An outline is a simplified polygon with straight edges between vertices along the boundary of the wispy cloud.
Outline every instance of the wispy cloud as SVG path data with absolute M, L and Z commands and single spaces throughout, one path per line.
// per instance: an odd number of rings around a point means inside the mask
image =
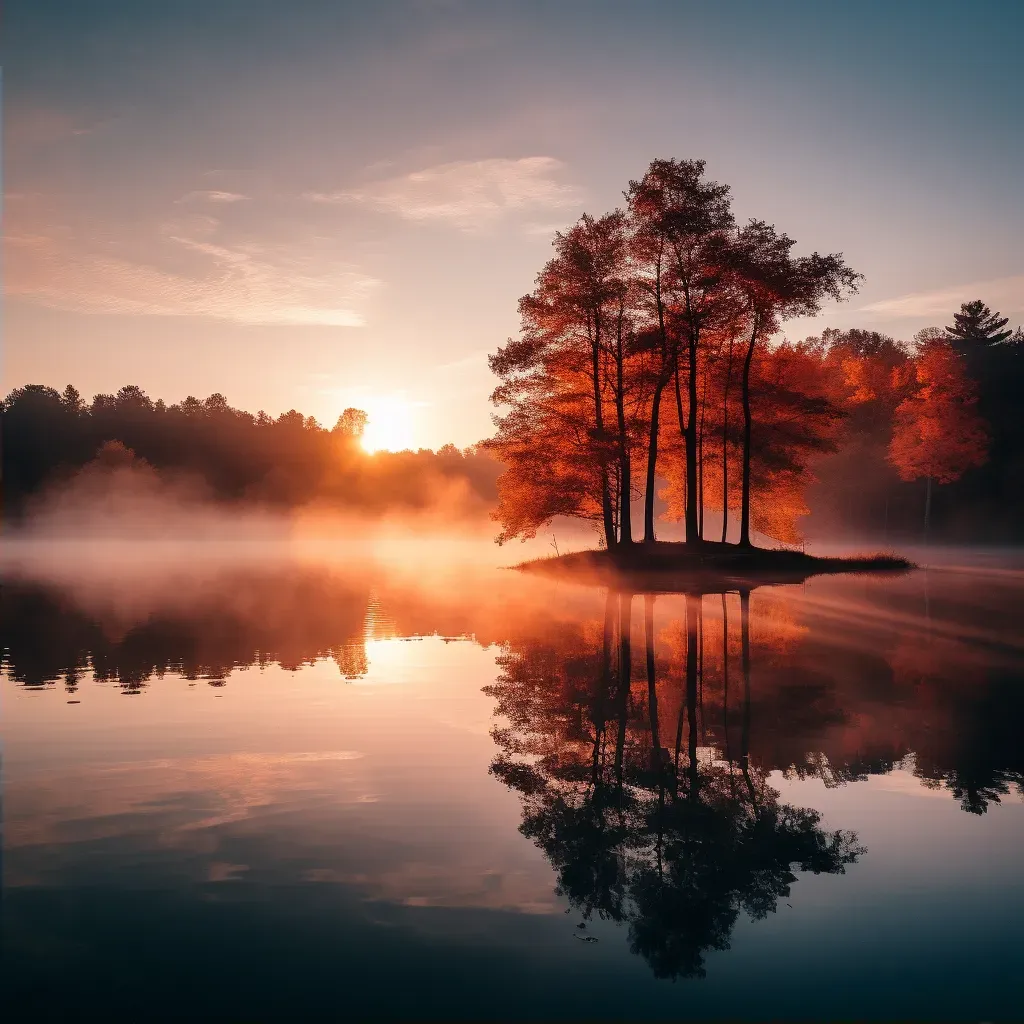
M 913 293 L 863 306 L 857 311 L 902 318 L 950 317 L 963 302 L 980 298 L 994 309 L 1002 309 L 1004 313 L 1024 311 L 1024 274 L 946 288 L 933 291 Z
M 245 200 L 247 196 L 239 193 L 219 190 L 193 190 L 177 201 L 181 203 L 200 202 L 225 203 L 233 203 Z
M 271 243 L 218 239 L 219 221 L 203 216 L 165 227 L 145 244 L 146 258 L 134 259 L 103 250 L 90 234 L 77 234 L 58 224 L 45 231 L 30 222 L 27 230 L 8 230 L 5 289 L 8 295 L 21 297 L 48 307 L 86 313 L 197 316 L 248 324 L 360 326 L 365 322 L 361 307 L 377 282 L 315 244 Z
M 553 157 L 536 156 L 517 159 L 496 158 L 476 161 L 459 161 L 441 164 L 408 174 L 366 184 L 358 188 L 326 194 L 314 193 L 307 197 L 318 202 L 359 204 L 417 222 L 447 222 L 464 231 L 474 231 L 488 228 L 510 213 L 558 209 L 574 206 L 581 202 L 582 194 L 577 187 L 559 180 L 564 175 L 565 165 Z

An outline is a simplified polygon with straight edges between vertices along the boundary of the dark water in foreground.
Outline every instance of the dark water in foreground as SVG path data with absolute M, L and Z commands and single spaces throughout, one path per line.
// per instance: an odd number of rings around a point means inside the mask
M 1024 1005 L 1024 637 L 1024 574 L 994 565 L 885 578 L 837 577 L 739 594 L 631 596 L 525 579 L 507 572 L 314 561 L 219 562 L 201 557 L 140 563 L 127 575 L 104 568 L 9 572 L 3 584 L 3 997 L 6 1019 L 297 1019 L 359 1017 L 841 1017 L 1014 1018 Z

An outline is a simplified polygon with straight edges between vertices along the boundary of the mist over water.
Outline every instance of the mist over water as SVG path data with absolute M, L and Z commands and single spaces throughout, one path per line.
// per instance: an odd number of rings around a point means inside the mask
M 232 523 L 228 516 L 201 537 L 165 531 L 162 539 L 81 530 L 5 537 L 2 567 L 5 959 L 9 998 L 25 1012 L 62 1013 L 111 991 L 114 1016 L 289 1019 L 295 1013 L 335 1013 L 341 987 L 346 1014 L 481 1016 L 547 1013 L 628 1016 L 1007 1016 L 1014 1004 L 1024 902 L 1017 864 L 1024 831 L 1024 644 L 1017 625 L 1024 575 L 1013 552 L 918 551 L 924 569 L 900 575 L 824 577 L 746 592 L 634 595 L 524 575 L 502 566 L 544 551 L 545 539 L 512 549 L 452 533 L 425 537 L 397 524 Z M 178 980 L 171 996 L 153 1001 L 170 969 Z

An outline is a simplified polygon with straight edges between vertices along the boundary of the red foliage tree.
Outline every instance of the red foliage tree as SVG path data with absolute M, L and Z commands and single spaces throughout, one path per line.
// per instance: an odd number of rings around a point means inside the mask
M 535 290 L 520 300 L 521 333 L 490 358 L 491 369 L 503 381 L 491 396 L 495 404 L 509 406 L 511 411 L 497 419 L 498 433 L 486 446 L 509 468 L 499 481 L 500 503 L 495 515 L 504 528 L 499 540 L 533 536 L 538 528 L 556 515 L 570 515 L 601 522 L 606 546 L 631 543 L 632 454 L 636 415 L 632 399 L 634 351 L 626 219 L 619 211 L 597 219 L 586 215 L 569 231 L 555 234 L 555 255 L 538 276 Z
M 933 481 L 943 484 L 957 480 L 969 469 L 983 464 L 987 459 L 988 437 L 985 424 L 976 411 L 977 387 L 965 372 L 962 359 L 944 336 L 937 332 L 919 337 L 918 350 L 906 376 L 907 395 L 896 408 L 889 457 L 903 480 L 926 478 L 927 483 L 924 518 L 925 536 L 929 525 Z

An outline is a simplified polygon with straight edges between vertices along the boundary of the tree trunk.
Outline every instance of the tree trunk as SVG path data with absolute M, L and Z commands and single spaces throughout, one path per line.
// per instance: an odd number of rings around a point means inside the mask
M 610 550 L 616 546 L 617 540 L 613 512 L 609 475 L 606 468 L 602 468 L 602 523 L 604 532 L 606 548 Z
M 687 461 L 686 471 L 687 491 L 685 525 L 685 539 L 687 544 L 697 545 L 700 541 L 697 512 L 698 499 L 697 458 L 697 339 L 692 336 L 688 346 L 689 356 L 687 428 L 685 438 L 686 457 Z
M 749 378 L 757 331 L 756 320 L 744 361 L 741 388 L 743 419 L 742 470 L 739 546 L 750 548 L 751 457 L 752 416 L 751 412 Z
M 620 479 L 619 512 L 619 543 L 627 546 L 632 544 L 631 505 L 631 461 L 625 420 L 624 397 L 623 349 L 620 329 L 616 357 L 616 367 L 617 385 L 615 401 L 619 442 Z
M 655 294 L 658 316 L 661 345 L 661 365 L 653 402 L 650 431 L 645 496 L 644 519 L 644 544 L 653 544 L 655 540 L 654 527 L 654 492 L 656 477 L 656 468 L 660 407 L 663 390 L 671 376 L 678 369 L 678 355 L 671 359 L 661 288 L 661 253 L 659 252 L 656 271 Z
M 699 496 L 698 505 L 698 529 L 699 539 L 703 542 L 704 536 L 705 517 L 704 458 L 704 444 L 708 378 L 708 369 L 706 365 L 701 390 L 700 421 L 698 443 L 698 492 Z
M 728 430 L 729 396 L 731 385 L 731 374 L 733 350 L 733 341 L 730 335 L 726 382 L 724 388 L 723 411 L 723 423 L 722 442 L 723 446 L 722 465 L 723 515 L 721 543 L 727 543 L 729 507 L 728 472 Z
M 683 411 L 680 380 L 679 367 L 677 362 L 674 374 L 674 387 L 677 416 L 678 425 L 681 437 L 685 440 L 686 436 L 686 418 Z M 688 507 L 689 497 L 689 491 L 684 480 L 684 508 Z
M 663 372 L 659 377 L 653 399 L 650 428 L 646 483 L 644 518 L 644 544 L 650 544 L 655 541 L 654 524 L 654 506 L 656 479 L 656 466 L 658 451 L 658 443 L 660 408 L 663 391 L 668 381 Z
M 926 485 L 926 493 L 924 509 L 924 521 L 923 540 L 926 545 L 928 543 L 932 497 L 932 476 L 928 475 Z
M 611 550 L 616 544 L 615 528 L 608 469 L 602 453 L 601 479 L 602 483 L 602 518 L 607 548 Z M 600 346 L 595 342 L 591 344 L 592 352 L 592 368 L 595 409 L 595 427 L 600 445 L 604 443 L 604 428 L 600 384 Z

